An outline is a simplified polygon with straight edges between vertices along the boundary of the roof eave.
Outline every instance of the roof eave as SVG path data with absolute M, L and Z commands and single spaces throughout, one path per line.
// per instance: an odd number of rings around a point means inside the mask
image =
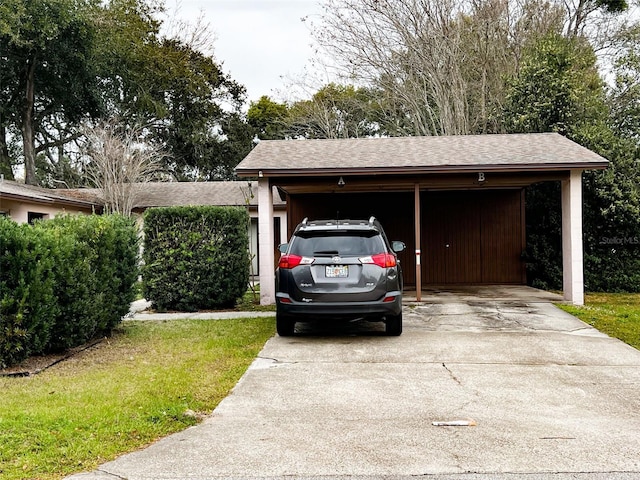
M 0 192 L 0 198 L 3 198 L 11 200 L 22 201 L 27 201 L 33 203 L 46 204 L 50 204 L 54 203 L 53 199 L 49 198 L 39 197 L 6 192 Z
M 543 171 L 563 171 L 575 169 L 588 170 L 608 168 L 608 160 L 598 161 L 544 164 L 539 163 L 531 164 L 504 165 L 486 164 L 448 166 L 410 167 L 382 167 L 360 168 L 313 168 L 301 169 L 289 168 L 237 169 L 236 174 L 240 177 L 269 177 L 310 176 L 343 175 L 382 175 L 433 174 L 475 172 L 520 172 Z
M 0 192 L 0 197 L 3 198 L 18 201 L 49 205 L 56 204 L 67 206 L 79 207 L 83 207 L 88 209 L 98 207 L 96 208 L 101 208 L 102 204 L 87 201 L 54 197 L 37 197 L 6 192 Z

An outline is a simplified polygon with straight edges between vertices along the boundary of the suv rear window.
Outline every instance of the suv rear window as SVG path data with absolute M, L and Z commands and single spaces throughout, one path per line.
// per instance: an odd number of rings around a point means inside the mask
M 296 235 L 293 239 L 291 244 L 290 253 L 293 254 L 306 257 L 316 257 L 338 255 L 343 257 L 372 255 L 386 251 L 381 235 L 375 231 L 365 231 L 361 232 L 305 232 L 304 236 Z

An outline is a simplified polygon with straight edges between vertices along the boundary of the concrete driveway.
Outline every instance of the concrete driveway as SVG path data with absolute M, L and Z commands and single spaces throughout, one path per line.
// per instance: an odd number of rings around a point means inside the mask
M 99 471 L 70 477 L 76 479 L 250 479 L 254 478 L 291 479 L 401 479 L 429 475 L 439 479 L 625 479 L 640 478 L 640 352 L 597 331 L 548 303 L 558 297 L 522 287 L 479 291 L 431 291 L 422 304 L 405 306 L 405 330 L 401 337 L 383 337 L 381 325 L 363 322 L 335 329 L 306 325 L 295 338 L 272 337 L 234 390 L 203 423 L 102 466 Z M 434 426 L 434 422 L 467 421 L 477 426 Z

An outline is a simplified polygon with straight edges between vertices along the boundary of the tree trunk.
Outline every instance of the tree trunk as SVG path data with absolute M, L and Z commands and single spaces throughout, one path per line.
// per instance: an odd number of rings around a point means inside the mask
M 25 81 L 25 99 L 22 114 L 22 123 L 21 127 L 23 140 L 23 146 L 25 169 L 25 183 L 29 185 L 37 185 L 35 162 L 35 144 L 34 121 L 35 87 L 35 72 L 36 62 L 34 57 L 28 62 Z
M 14 175 L 12 169 L 12 164 L 9 155 L 7 140 L 7 135 L 6 126 L 4 125 L 2 115 L 0 115 L 0 174 L 4 176 L 5 179 L 14 180 Z

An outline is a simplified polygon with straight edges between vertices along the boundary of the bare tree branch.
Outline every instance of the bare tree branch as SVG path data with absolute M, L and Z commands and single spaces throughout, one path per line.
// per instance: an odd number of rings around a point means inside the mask
M 140 131 L 129 129 L 120 129 L 116 119 L 91 127 L 85 127 L 84 131 L 87 141 L 82 147 L 83 153 L 91 159 L 91 163 L 87 169 L 89 178 L 95 186 L 101 190 L 107 211 L 130 215 L 143 183 L 151 181 L 160 172 L 162 159 L 166 156 L 162 149 L 144 143 Z

